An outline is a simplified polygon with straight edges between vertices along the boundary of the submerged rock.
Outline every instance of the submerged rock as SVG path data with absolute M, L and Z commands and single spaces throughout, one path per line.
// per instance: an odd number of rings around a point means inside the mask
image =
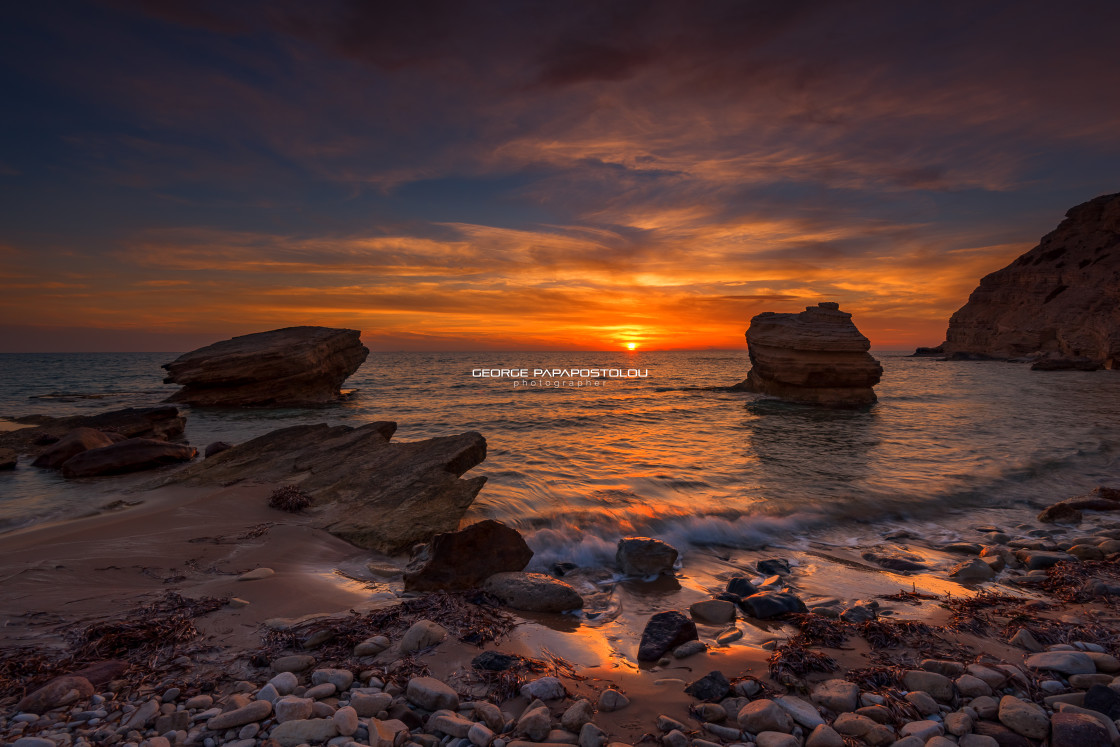
M 838 303 L 825 302 L 797 314 L 765 312 L 754 317 L 745 335 L 752 367 L 747 379 L 734 388 L 766 394 L 796 402 L 833 406 L 863 406 L 877 401 L 873 388 L 881 379 L 882 367 L 868 352 L 870 344 L 851 321 L 851 314 L 839 310 Z
M 455 532 L 448 532 L 437 535 L 423 554 L 410 563 L 404 574 L 405 589 L 423 591 L 446 589 L 464 589 L 476 587 L 495 573 L 522 571 L 532 558 L 533 552 L 516 530 L 499 522 L 487 519 Z
M 0 448 L 0 470 L 13 470 L 16 468 L 18 460 L 18 454 L 14 449 Z
M 1110 368 L 1120 367 L 1120 284 L 1115 281 L 1120 268 L 1120 193 L 1101 196 L 1069 209 L 1064 220 L 1035 247 L 1005 267 L 982 278 L 967 303 L 950 318 L 944 350 L 949 358 L 985 357 L 1006 359 L 1025 356 L 1054 354 L 1055 358 L 1083 358 Z
M 1038 516 L 1039 521 L 1050 523 L 1079 523 L 1082 518 L 1082 511 L 1086 510 L 1097 511 L 1120 511 L 1120 489 L 1109 488 L 1104 486 L 1099 486 L 1088 494 L 1065 499 L 1046 508 Z
M 381 421 L 354 428 L 349 426 L 305 425 L 281 429 L 241 444 L 148 486 L 176 483 L 190 485 L 228 485 L 242 480 L 297 485 L 315 501 L 314 524 L 360 547 L 391 555 L 406 551 L 440 533 L 453 531 L 485 482 L 485 477 L 459 479 L 463 473 L 485 460 L 487 442 L 477 431 L 409 443 L 389 443 L 397 424 Z
M 62 464 L 62 475 L 67 478 L 77 478 L 120 474 L 150 469 L 165 465 L 193 460 L 197 455 L 197 450 L 191 446 L 150 439 L 135 438 L 80 452 Z
M 314 405 L 338 400 L 342 383 L 361 366 L 370 351 L 360 342 L 360 331 L 306 326 L 286 328 L 236 337 L 192 351 L 163 366 L 169 372 L 164 382 L 181 384 L 184 388 L 166 400 L 198 406 L 245 407 Z

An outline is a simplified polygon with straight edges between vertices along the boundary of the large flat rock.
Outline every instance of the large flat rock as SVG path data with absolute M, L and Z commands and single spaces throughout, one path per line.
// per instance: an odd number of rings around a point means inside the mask
M 166 401 L 206 407 L 263 407 L 316 405 L 338 400 L 342 383 L 361 366 L 370 351 L 361 343 L 359 330 L 304 326 L 286 328 L 236 337 L 192 351 L 163 366 L 169 372 L 164 382 L 182 384 L 183 388 Z
M 859 406 L 876 402 L 874 387 L 882 377 L 882 366 L 869 353 L 870 344 L 853 323 L 850 314 L 839 310 L 837 303 L 825 302 L 799 313 L 762 313 L 752 318 L 746 337 L 752 367 L 747 379 L 734 388 L 770 395 L 796 402 L 835 406 Z
M 403 552 L 442 533 L 457 530 L 461 518 L 487 480 L 484 476 L 462 479 L 462 475 L 485 459 L 487 443 L 481 434 L 473 432 L 409 443 L 389 443 L 397 424 L 383 420 L 359 427 L 319 425 L 295 426 L 274 431 L 189 466 L 156 484 L 223 485 L 246 482 L 294 484 L 311 496 L 316 525 L 360 547 L 390 554 Z
M 1101 196 L 1070 209 L 1056 229 L 1042 238 L 1040 243 L 1007 266 L 982 278 L 966 304 L 951 317 L 943 350 L 949 358 L 1015 358 L 1040 354 L 1067 361 L 1066 365 L 1039 366 L 1059 368 L 1089 362 L 1111 368 L 1120 367 L 1120 193 Z

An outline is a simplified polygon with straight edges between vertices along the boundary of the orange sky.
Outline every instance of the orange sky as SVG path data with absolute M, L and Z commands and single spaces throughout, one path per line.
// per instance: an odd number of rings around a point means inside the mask
M 354 328 L 377 350 L 617 349 L 632 341 L 643 349 L 738 348 L 753 314 L 795 311 L 823 300 L 838 301 L 877 348 L 908 348 L 942 342 L 947 322 L 981 278 L 1033 246 L 1071 206 L 1120 187 L 1120 98 L 1100 94 L 1120 89 L 1110 19 L 1120 5 L 1056 7 L 1040 0 L 995 5 L 810 2 L 490 4 L 228 3 L 60 2 L 48 11 L 32 3 L 14 10 L 0 33 L 0 77 L 9 92 L 0 140 L 0 352 L 87 350 L 184 350 L 235 335 L 303 323 Z

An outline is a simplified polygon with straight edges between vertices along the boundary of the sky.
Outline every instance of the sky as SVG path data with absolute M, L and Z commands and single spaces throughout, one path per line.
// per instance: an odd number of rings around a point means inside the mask
M 235 335 L 303 324 L 356 328 L 373 350 L 570 350 L 739 348 L 752 315 L 837 300 L 877 348 L 939 344 L 950 317 L 984 275 L 1009 263 L 1055 227 L 1069 207 L 1120 188 L 1120 64 L 1114 50 L 1120 7 L 1116 2 L 699 1 L 395 2 L 240 0 L 61 2 L 7 4 L 0 35 L 0 352 L 186 350 Z

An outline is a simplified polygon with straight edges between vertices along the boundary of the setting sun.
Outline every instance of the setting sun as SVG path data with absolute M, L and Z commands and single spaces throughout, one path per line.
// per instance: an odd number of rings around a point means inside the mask
M 631 343 L 626 343 L 625 347 L 629 350 L 633 351 L 634 350 L 636 349 L 638 345 L 634 342 L 629 342 Z

